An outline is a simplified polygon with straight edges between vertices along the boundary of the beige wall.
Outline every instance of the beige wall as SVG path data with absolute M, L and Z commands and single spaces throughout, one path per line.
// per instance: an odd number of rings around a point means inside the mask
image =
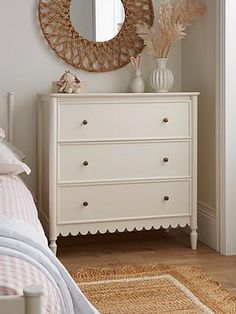
M 71 70 L 77 74 L 84 80 L 88 80 L 88 92 L 124 92 L 128 91 L 132 71 L 131 64 L 120 70 L 107 73 L 99 74 L 88 73 L 74 69 L 57 57 L 48 46 L 40 31 L 37 14 L 37 1 L 33 0 L 10 0 L 6 1 L 0 1 L 0 36 L 1 40 L 0 65 L 0 91 L 4 93 L 8 91 L 15 91 L 16 97 L 15 144 L 22 149 L 27 157 L 27 162 L 32 168 L 32 175 L 25 180 L 34 188 L 36 187 L 36 94 L 40 92 L 49 92 L 51 87 L 51 82 L 57 80 L 65 70 Z M 172 51 L 170 66 L 175 74 L 176 79 L 174 89 L 181 90 L 181 45 L 179 45 Z M 154 66 L 153 61 L 145 54 L 142 69 L 147 82 L 149 73 Z
M 217 35 L 216 4 L 218 0 L 206 0 L 207 7 L 207 11 L 206 15 L 189 29 L 188 34 L 182 45 L 182 84 L 183 90 L 189 91 L 192 90 L 197 90 L 201 92 L 199 103 L 199 134 L 198 171 L 199 178 L 198 185 L 198 197 L 200 205 L 199 212 L 208 217 L 200 217 L 200 232 L 204 238 L 209 238 L 205 241 L 212 246 L 216 246 L 216 227 L 215 222 L 216 212 L 216 171 L 215 167 L 216 159 L 215 147 L 216 135 L 215 131 L 216 109 L 216 41 Z

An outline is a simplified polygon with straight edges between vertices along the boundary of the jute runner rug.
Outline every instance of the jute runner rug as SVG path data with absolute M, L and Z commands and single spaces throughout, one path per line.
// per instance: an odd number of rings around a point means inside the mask
M 202 313 L 236 313 L 236 298 L 232 296 L 225 290 L 208 274 L 201 271 L 198 267 L 190 266 L 185 266 L 173 267 L 161 265 L 152 265 L 148 266 L 128 266 L 121 269 L 87 268 L 72 274 L 73 277 L 81 289 L 93 305 L 103 314 L 133 314 L 174 313 L 178 314 L 183 313 L 189 314 Z

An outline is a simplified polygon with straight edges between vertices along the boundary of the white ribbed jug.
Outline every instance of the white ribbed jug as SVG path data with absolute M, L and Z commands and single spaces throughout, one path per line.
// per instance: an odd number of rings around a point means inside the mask
M 154 92 L 165 93 L 169 91 L 173 86 L 174 82 L 174 76 L 170 69 L 169 69 L 165 66 L 167 66 L 168 58 L 158 58 L 160 59 L 156 59 L 157 68 L 153 70 L 150 76 L 150 82 L 151 86 L 154 91 Z

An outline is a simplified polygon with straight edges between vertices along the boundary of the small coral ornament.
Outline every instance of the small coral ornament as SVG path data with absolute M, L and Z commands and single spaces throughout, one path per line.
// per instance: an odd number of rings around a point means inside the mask
M 75 93 L 79 93 L 81 89 L 81 83 L 77 76 L 70 72 L 71 71 L 66 71 L 57 83 L 58 89 L 60 93 L 69 93 L 67 94 Z
M 141 74 L 141 55 L 139 54 L 136 58 L 132 57 L 131 58 L 131 62 L 135 71 L 135 77 L 132 82 L 130 86 L 130 89 L 132 93 L 143 93 L 145 89 L 145 84 Z

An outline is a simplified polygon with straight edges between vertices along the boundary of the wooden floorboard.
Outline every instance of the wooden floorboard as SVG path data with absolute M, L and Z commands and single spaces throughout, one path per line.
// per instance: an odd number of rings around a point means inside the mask
M 75 237 L 59 238 L 58 243 L 58 256 L 61 261 L 69 271 L 78 271 L 80 268 L 90 266 L 119 267 L 129 265 L 138 264 L 142 265 L 146 264 L 159 263 L 171 265 L 181 265 L 183 264 L 200 266 L 203 270 L 208 272 L 227 289 L 236 296 L 236 256 L 228 257 L 223 256 L 201 243 L 199 243 L 198 250 L 193 252 L 190 248 L 189 237 L 187 232 L 171 230 L 168 234 L 163 230 L 157 231 L 149 231 L 126 233 L 89 236 L 79 236 Z

